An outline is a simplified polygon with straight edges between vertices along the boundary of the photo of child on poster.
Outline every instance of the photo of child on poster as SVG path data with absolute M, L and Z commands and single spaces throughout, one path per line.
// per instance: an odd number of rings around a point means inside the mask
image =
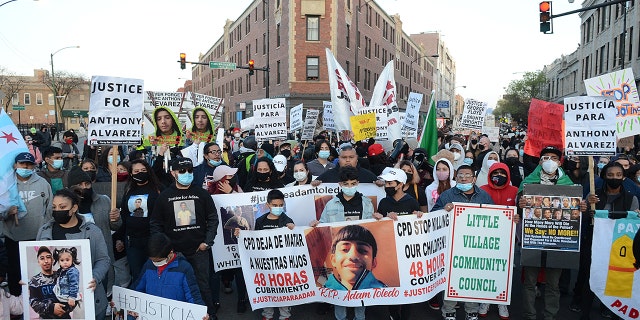
M 154 135 L 149 136 L 149 142 L 153 145 L 161 145 L 166 144 L 172 147 L 175 146 L 180 146 L 184 145 L 183 133 L 180 126 L 178 119 L 174 112 L 169 107 L 159 107 L 154 110 L 152 119 L 154 124 Z
M 237 244 L 237 238 L 234 234 L 234 230 L 238 228 L 242 230 L 253 230 L 255 223 L 255 219 L 269 211 L 265 204 L 258 204 L 254 205 L 230 206 L 220 208 L 221 223 L 222 225 L 224 244 L 227 245 Z

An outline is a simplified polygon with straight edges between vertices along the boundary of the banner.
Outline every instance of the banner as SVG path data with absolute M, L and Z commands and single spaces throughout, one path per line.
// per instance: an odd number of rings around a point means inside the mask
M 564 151 L 569 156 L 604 156 L 616 154 L 616 107 L 614 101 L 605 97 L 595 97 L 582 96 L 578 97 L 570 97 L 564 99 L 565 115 L 564 113 L 565 128 Z
M 225 194 L 212 196 L 218 212 L 220 222 L 212 250 L 213 254 L 214 267 L 216 271 L 240 267 L 240 259 L 238 253 L 238 240 L 233 234 L 235 227 L 244 230 L 253 230 L 256 219 L 270 210 L 266 205 L 266 198 L 269 191 L 260 192 Z M 327 202 L 340 191 L 338 183 L 323 183 L 316 187 L 307 185 L 283 188 L 279 189 L 285 194 L 285 213 L 292 218 L 296 226 L 307 226 L 312 220 L 318 220 Z M 359 192 L 371 198 L 375 211 L 378 201 L 385 197 L 384 189 L 372 183 L 362 183 L 357 186 Z
M 113 311 L 113 319 L 166 320 L 201 320 L 207 313 L 207 306 L 201 305 L 193 304 L 164 298 L 131 290 L 117 286 L 113 286 L 112 302 L 114 303 Z
M 387 107 L 383 106 L 370 106 L 364 108 L 360 110 L 359 114 L 375 114 L 376 129 L 375 138 L 376 140 L 383 141 L 389 140 L 389 120 L 387 112 Z M 353 129 L 353 123 L 352 126 Z M 358 139 L 355 140 L 358 141 Z
M 407 102 L 406 112 L 405 116 L 404 121 L 401 122 L 403 128 L 407 127 L 412 129 L 417 132 L 418 128 L 419 116 L 420 107 L 423 99 L 423 94 L 414 92 L 410 92 Z
M 571 251 L 580 252 L 580 231 L 582 217 L 579 206 L 582 199 L 582 186 L 568 186 L 529 184 L 524 186 L 523 198 L 528 202 L 523 211 L 522 222 L 522 248 L 527 249 Z
M 449 227 L 449 217 L 447 211 L 441 210 L 427 214 L 418 220 L 414 215 L 399 217 L 398 221 L 384 219 L 380 221 L 368 220 L 322 224 L 313 228 L 308 227 L 291 230 L 284 228 L 266 231 L 241 231 L 241 242 L 240 253 L 247 289 L 253 310 L 268 306 L 286 306 L 317 301 L 346 306 L 389 305 L 415 303 L 426 301 L 445 288 Z
M 143 80 L 102 76 L 92 76 L 91 91 L 88 119 L 88 135 L 87 140 L 90 145 L 139 144 L 141 139 L 143 102 Z
M 563 139 L 564 138 L 563 129 L 564 124 L 562 122 L 564 111 L 564 105 L 535 99 L 531 99 L 528 116 L 527 141 L 524 148 L 524 152 L 529 155 L 535 157 L 539 157 L 541 150 L 548 146 L 554 146 L 561 150 L 564 146 Z
M 394 59 L 391 59 L 386 65 L 375 84 L 369 106 L 385 106 L 387 113 L 387 124 L 384 125 L 388 128 L 385 131 L 387 137 L 379 140 L 389 140 L 393 141 L 403 138 L 401 131 L 402 127 L 400 122 L 399 111 L 396 99 L 397 98 L 395 77 L 394 74 Z
M 253 117 L 260 120 L 254 122 L 255 128 L 255 137 L 258 142 L 266 141 L 271 139 L 278 140 L 278 139 L 283 140 L 287 138 L 286 102 L 284 98 L 277 98 L 275 99 L 269 99 L 253 100 Z
M 370 138 L 376 138 L 376 113 L 366 113 L 364 114 L 350 117 L 350 121 L 352 129 L 353 135 L 353 140 L 358 141 L 364 140 Z
M 332 108 L 335 127 L 337 131 L 351 130 L 349 118 L 354 115 L 357 115 L 360 109 L 366 106 L 363 96 L 357 87 L 349 78 L 347 74 L 337 61 L 329 49 L 327 47 L 326 53 L 329 83 L 330 87 Z
M 319 114 L 319 110 L 313 109 L 308 109 L 306 113 L 305 118 L 304 124 L 301 136 L 301 140 L 312 140 L 314 136 L 318 118 Z
M 437 110 L 437 117 L 444 118 L 451 118 L 451 115 L 450 102 L 445 100 L 440 100 L 436 102 Z
M 323 127 L 325 130 L 336 131 L 333 113 L 332 109 L 332 105 L 330 101 L 323 101 Z
M 454 203 L 451 228 L 451 245 L 449 249 L 449 268 L 447 288 L 445 295 L 446 300 L 502 304 L 509 305 L 511 298 L 515 225 L 513 219 L 516 207 L 473 204 Z
M 640 134 L 640 121 L 638 117 L 640 114 L 640 99 L 638 93 L 632 68 L 625 69 L 613 72 L 596 77 L 584 80 L 585 85 L 588 96 L 603 96 L 611 98 L 615 100 L 616 108 L 616 118 L 617 122 L 616 127 L 618 138 L 623 138 Z
M 303 104 L 300 104 L 290 109 L 290 116 L 289 118 L 290 124 L 289 128 L 290 132 L 294 132 L 294 131 L 302 129 L 303 125 L 302 115 L 303 109 Z
M 639 266 L 640 256 L 638 249 L 639 236 L 637 231 L 640 225 L 640 220 L 636 212 L 628 212 L 626 217 L 619 219 L 608 219 L 608 211 L 597 210 L 594 221 L 591 267 L 591 275 L 589 280 L 590 288 L 602 303 L 608 307 L 614 314 L 624 319 L 638 319 L 640 315 L 640 278 L 634 278 Z
M 487 103 L 470 99 L 466 99 L 460 125 L 461 128 L 466 128 L 470 129 L 481 130 L 483 126 L 485 117 L 485 113 L 487 108 Z

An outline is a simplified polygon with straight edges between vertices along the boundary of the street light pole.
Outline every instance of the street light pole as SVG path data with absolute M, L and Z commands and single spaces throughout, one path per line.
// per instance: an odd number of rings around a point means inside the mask
M 436 58 L 440 56 L 436 54 L 437 55 L 429 55 L 421 56 L 411 61 L 410 65 L 409 84 L 409 91 L 411 94 L 412 90 L 412 78 L 413 70 L 412 66 L 415 62 L 419 60 L 419 59 L 431 57 L 434 58 Z
M 55 76 L 53 59 L 54 55 L 63 50 L 71 48 L 80 48 L 80 46 L 69 46 L 60 49 L 52 53 L 51 53 L 50 57 L 52 76 L 52 86 L 54 98 L 54 110 L 55 118 L 56 140 L 60 139 L 59 138 L 59 134 L 58 111 L 58 92 L 57 87 L 55 81 Z

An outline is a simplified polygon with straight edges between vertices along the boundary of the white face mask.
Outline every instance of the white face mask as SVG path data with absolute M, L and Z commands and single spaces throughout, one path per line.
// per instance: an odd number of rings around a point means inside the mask
M 299 182 L 305 180 L 307 177 L 307 172 L 304 172 L 300 171 L 298 172 L 294 172 L 293 175 L 294 179 Z
M 454 154 L 454 161 L 458 161 L 461 157 L 461 154 L 456 152 L 452 153 Z
M 169 260 L 170 259 L 166 258 L 160 261 L 152 261 L 153 265 L 157 267 L 161 267 L 167 264 Z
M 488 168 L 492 168 L 490 167 L 494 164 L 499 162 L 495 160 L 487 160 L 487 164 Z
M 555 173 L 558 168 L 558 163 L 555 161 L 551 160 L 547 160 L 542 163 L 542 168 L 546 173 L 551 174 Z

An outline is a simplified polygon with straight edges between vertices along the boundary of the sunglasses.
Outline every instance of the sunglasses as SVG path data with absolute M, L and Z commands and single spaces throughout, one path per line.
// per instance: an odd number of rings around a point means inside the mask
M 193 168 L 184 169 L 183 167 L 183 169 L 179 169 L 178 172 L 181 174 L 183 174 L 187 172 L 191 173 L 193 172 Z

